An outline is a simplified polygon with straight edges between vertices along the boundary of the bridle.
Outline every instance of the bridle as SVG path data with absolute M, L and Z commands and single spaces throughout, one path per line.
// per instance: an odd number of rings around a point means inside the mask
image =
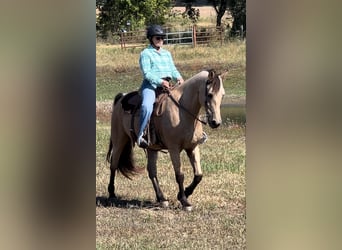
M 171 100 L 176 104 L 176 106 L 182 109 L 188 113 L 190 115 L 196 120 L 200 122 L 205 125 L 207 125 L 207 122 L 200 119 L 195 115 L 178 102 L 172 95 L 170 90 L 167 89 L 166 91 Z M 205 91 L 205 104 L 206 116 L 209 117 L 210 115 L 208 110 L 210 110 L 211 113 L 213 113 L 210 107 L 208 99 L 209 99 L 208 94 L 208 86 L 210 83 L 209 78 L 206 82 Z

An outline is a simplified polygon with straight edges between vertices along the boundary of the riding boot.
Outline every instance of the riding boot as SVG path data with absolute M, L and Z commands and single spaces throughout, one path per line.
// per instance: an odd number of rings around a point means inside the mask
M 137 143 L 139 147 L 143 148 L 147 148 L 148 146 L 148 142 L 144 139 L 142 135 L 138 137 Z

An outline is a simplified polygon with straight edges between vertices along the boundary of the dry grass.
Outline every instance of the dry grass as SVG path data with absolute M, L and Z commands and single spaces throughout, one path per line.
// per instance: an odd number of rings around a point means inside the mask
M 195 210 L 189 213 L 181 210 L 174 204 L 174 200 L 171 201 L 172 206 L 168 209 L 156 209 L 152 206 L 149 206 L 149 194 L 145 201 L 146 205 L 141 201 L 140 205 L 136 200 L 143 200 L 141 198 L 137 199 L 135 194 L 126 195 L 122 198 L 127 201 L 125 205 L 121 207 L 99 207 L 96 209 L 97 227 L 97 249 L 159 249 L 163 248 L 172 249 L 244 249 L 246 244 L 245 239 L 245 206 L 244 197 L 243 178 L 223 172 L 222 173 L 212 174 L 206 177 L 197 190 L 191 200 L 195 205 Z M 143 198 L 145 193 L 152 189 L 150 182 L 146 187 L 143 179 L 147 179 L 146 175 L 137 185 L 127 186 L 125 187 L 137 190 L 143 190 L 139 196 Z M 169 191 L 164 184 L 164 190 Z
M 146 171 L 142 174 L 137 176 L 131 181 L 118 174 L 116 181 L 116 192 L 119 197 L 116 201 L 110 202 L 106 199 L 109 174 L 109 165 L 105 161 L 109 131 L 109 123 L 100 123 L 97 127 L 97 174 L 96 189 L 97 201 L 96 216 L 97 230 L 96 235 L 97 249 L 159 249 L 163 248 L 172 249 L 246 249 L 245 205 L 245 131 L 243 127 L 222 127 L 215 130 L 206 129 L 210 138 L 205 145 L 201 146 L 202 164 L 204 175 L 203 179 L 189 200 L 195 208 L 192 212 L 186 212 L 182 210 L 176 196 L 178 190 L 173 171 L 168 155 L 160 153 L 158 168 L 161 187 L 170 202 L 170 207 L 166 209 L 159 208 L 155 202 L 155 196 L 153 188 Z M 192 179 L 192 172 L 191 167 L 184 153 L 181 154 L 182 164 L 185 175 L 185 183 L 189 184 Z M 145 156 L 142 150 L 135 146 L 135 157 L 139 166 L 146 166 Z
M 202 68 L 207 66 L 212 67 L 217 66 L 219 70 L 229 67 L 238 67 L 245 65 L 246 59 L 245 55 L 246 51 L 245 42 L 236 42 L 225 45 L 217 47 L 217 46 L 209 47 L 211 46 L 199 46 L 195 48 L 185 46 L 169 45 L 163 47 L 171 52 L 176 65 L 182 69 L 192 67 L 197 71 L 199 66 Z M 96 50 L 96 60 L 97 72 L 101 72 L 104 67 L 107 71 L 111 69 L 114 72 L 129 72 L 139 70 L 139 55 L 143 48 L 127 49 L 121 49 L 116 45 L 98 44 Z

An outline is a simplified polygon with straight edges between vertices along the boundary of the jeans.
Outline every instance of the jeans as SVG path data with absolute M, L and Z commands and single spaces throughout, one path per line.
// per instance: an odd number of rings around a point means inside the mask
M 138 136 L 138 138 L 142 136 L 144 131 L 151 116 L 153 111 L 153 106 L 156 97 L 155 90 L 151 88 L 146 87 L 141 89 L 142 101 L 142 103 L 140 113 L 140 128 Z

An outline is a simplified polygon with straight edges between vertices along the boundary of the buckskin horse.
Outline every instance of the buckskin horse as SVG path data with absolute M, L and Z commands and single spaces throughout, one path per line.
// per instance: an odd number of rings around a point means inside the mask
M 163 150 L 168 150 L 171 159 L 179 189 L 177 197 L 181 204 L 184 210 L 191 211 L 193 206 L 189 203 L 188 198 L 202 179 L 202 171 L 200 163 L 200 151 L 198 146 L 203 138 L 202 123 L 207 123 L 199 118 L 201 106 L 205 109 L 208 124 L 213 129 L 218 127 L 222 123 L 221 116 L 220 107 L 222 99 L 225 93 L 222 82 L 227 73 L 218 74 L 213 70 L 199 72 L 187 80 L 182 85 L 177 85 L 169 91 L 167 96 L 152 116 L 150 121 L 154 126 L 154 130 L 153 134 L 157 135 L 159 143 L 159 147 L 150 147 L 146 149 L 147 153 L 147 166 L 148 174 L 154 188 L 157 202 L 164 207 L 168 207 L 168 202 L 163 193 L 160 187 L 157 176 L 157 165 L 158 151 Z M 126 95 L 120 93 L 114 99 L 111 124 L 111 134 L 109 148 L 107 155 L 107 160 L 110 164 L 110 179 L 108 187 L 109 198 L 115 198 L 115 188 L 114 184 L 116 171 L 120 172 L 126 177 L 130 179 L 135 174 L 139 172 L 139 168 L 135 166 L 133 154 L 133 148 L 136 139 L 133 134 L 137 134 L 139 126 L 139 118 L 140 112 L 130 113 L 124 110 L 122 102 Z M 185 150 L 193 169 L 194 174 L 193 181 L 188 187 L 184 188 L 184 175 L 181 169 L 180 152 Z

